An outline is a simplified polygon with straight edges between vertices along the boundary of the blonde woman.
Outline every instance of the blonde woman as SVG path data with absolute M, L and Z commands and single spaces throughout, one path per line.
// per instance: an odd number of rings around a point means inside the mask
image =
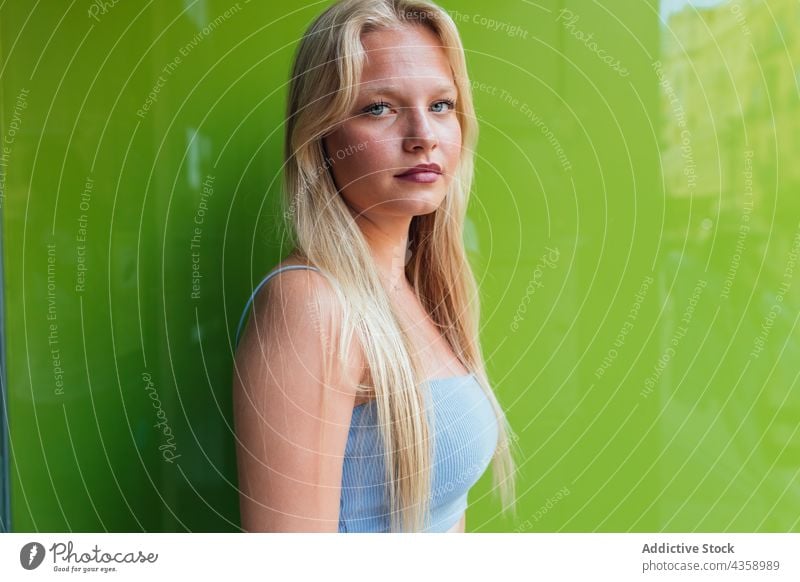
M 290 82 L 285 141 L 284 193 L 294 251 L 255 288 L 238 327 L 233 393 L 242 527 L 245 531 L 412 532 L 464 532 L 467 493 L 493 460 L 494 486 L 506 511 L 515 505 L 510 428 L 488 382 L 478 340 L 479 311 L 476 284 L 463 248 L 462 231 L 472 176 L 477 131 L 462 45 L 452 18 L 435 4 L 412 0 L 343 0 L 331 6 L 313 22 L 298 47 Z

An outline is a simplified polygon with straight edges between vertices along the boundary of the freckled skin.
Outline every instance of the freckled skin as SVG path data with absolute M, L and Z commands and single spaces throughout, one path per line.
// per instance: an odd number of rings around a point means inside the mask
M 396 231 L 397 218 L 403 218 L 398 224 L 404 224 L 414 216 L 431 213 L 441 205 L 458 163 L 461 146 L 461 131 L 454 108 L 442 100 L 456 101 L 458 96 L 449 62 L 439 39 L 432 31 L 418 25 L 406 25 L 398 29 L 376 31 L 362 35 L 362 42 L 367 56 L 362 74 L 358 98 L 349 118 L 339 125 L 323 141 L 329 156 L 333 158 L 332 169 L 335 182 L 348 206 L 388 233 Z M 421 163 L 438 163 L 444 172 L 435 183 L 423 184 L 397 179 L 395 175 Z M 396 92 L 373 92 L 374 88 L 391 84 Z M 364 112 L 372 104 L 382 102 L 388 106 L 374 105 Z

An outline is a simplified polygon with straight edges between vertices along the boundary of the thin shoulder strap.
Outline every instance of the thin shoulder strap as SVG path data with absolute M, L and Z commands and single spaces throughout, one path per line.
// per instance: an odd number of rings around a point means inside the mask
M 308 269 L 319 271 L 316 267 L 304 265 L 288 265 L 277 269 L 270 273 L 263 279 L 252 293 L 244 309 L 237 328 L 235 341 L 235 345 L 238 345 L 239 336 L 243 325 L 246 319 L 247 315 L 256 295 L 266 282 L 273 276 L 283 271 L 289 270 Z

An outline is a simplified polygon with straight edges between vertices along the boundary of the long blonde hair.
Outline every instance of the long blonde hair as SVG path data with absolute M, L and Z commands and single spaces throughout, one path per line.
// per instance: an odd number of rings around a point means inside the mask
M 327 170 L 329 161 L 321 139 L 349 114 L 357 97 L 364 56 L 361 35 L 367 32 L 408 24 L 428 26 L 438 37 L 449 58 L 458 92 L 456 110 L 462 133 L 462 150 L 458 167 L 442 206 L 431 214 L 413 217 L 409 234 L 411 257 L 405 271 L 420 301 L 461 361 L 475 376 L 492 405 L 499 424 L 499 440 L 492 460 L 494 491 L 500 490 L 503 511 L 515 507 L 514 461 L 511 453 L 512 431 L 489 383 L 478 340 L 480 309 L 476 281 L 466 257 L 463 241 L 463 227 L 473 175 L 474 154 L 478 133 L 463 49 L 455 23 L 443 9 L 423 0 L 342 0 L 329 7 L 310 25 L 297 50 L 291 75 L 285 132 L 284 213 L 290 240 L 305 258 L 331 280 L 344 312 L 340 338 L 350 338 L 355 332 L 363 347 L 373 386 L 386 463 L 392 531 L 420 531 L 428 511 L 432 477 L 429 425 L 425 420 L 423 396 L 417 384 L 423 381 L 421 370 L 373 262 L 368 245 Z M 349 340 L 339 342 L 338 358 L 348 358 Z

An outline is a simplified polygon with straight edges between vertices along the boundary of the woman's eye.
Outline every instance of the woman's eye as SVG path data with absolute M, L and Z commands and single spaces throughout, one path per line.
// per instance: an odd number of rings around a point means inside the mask
M 433 106 L 435 108 L 440 105 L 444 105 L 447 107 L 444 109 L 435 109 L 435 112 L 441 112 L 453 109 L 454 107 L 454 102 L 449 99 L 448 99 L 436 102 Z
M 388 104 L 381 102 L 379 103 L 375 103 L 371 104 L 364 109 L 364 112 L 376 117 L 381 116 L 380 114 L 383 108 L 389 108 Z

